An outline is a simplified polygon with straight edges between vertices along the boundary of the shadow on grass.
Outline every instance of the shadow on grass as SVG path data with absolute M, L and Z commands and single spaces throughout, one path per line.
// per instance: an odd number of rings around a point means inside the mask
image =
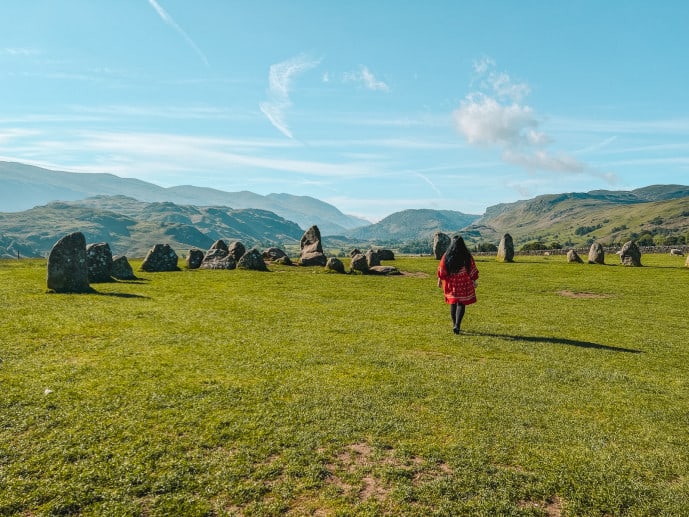
M 470 334 L 501 339 L 534 343 L 543 343 L 563 345 L 573 346 L 585 348 L 604 350 L 616 352 L 635 353 L 642 353 L 642 350 L 631 349 L 620 347 L 609 346 L 591 342 L 574 340 L 562 338 L 533 336 L 526 336 L 477 332 L 473 332 Z
M 91 293 L 99 296 L 112 297 L 122 298 L 145 299 L 149 299 L 149 297 L 141 295 L 129 293 L 108 293 L 95 291 Z

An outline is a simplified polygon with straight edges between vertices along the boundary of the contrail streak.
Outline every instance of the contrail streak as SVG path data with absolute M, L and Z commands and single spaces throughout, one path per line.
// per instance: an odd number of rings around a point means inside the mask
M 207 57 L 189 36 L 159 4 L 156 0 L 148 0 L 149 4 L 154 8 L 163 21 L 177 31 L 186 41 L 199 56 L 207 67 L 210 67 Z

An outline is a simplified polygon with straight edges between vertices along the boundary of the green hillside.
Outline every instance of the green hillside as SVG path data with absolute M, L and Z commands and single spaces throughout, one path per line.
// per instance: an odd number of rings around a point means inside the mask
M 689 231 L 689 196 L 679 197 L 689 191 L 688 187 L 672 186 L 656 186 L 629 192 L 598 191 L 589 193 L 576 193 L 540 196 L 530 200 L 490 207 L 482 218 L 469 227 L 470 238 L 476 241 L 498 243 L 503 233 L 510 233 L 518 246 L 537 240 L 547 244 L 556 242 L 566 246 L 582 246 L 597 241 L 605 245 L 615 245 L 631 239 L 641 241 L 646 245 L 661 244 L 685 244 Z
M 102 196 L 82 201 L 53 203 L 22 212 L 10 213 L 0 213 L 0 256 L 14 257 L 19 253 L 24 256 L 43 256 L 47 254 L 55 242 L 68 233 L 79 231 L 84 234 L 88 243 L 99 242 L 108 242 L 114 254 L 124 254 L 135 257 L 142 257 L 155 243 L 168 243 L 180 253 L 194 247 L 206 249 L 218 238 L 228 241 L 239 240 L 248 246 L 264 244 L 292 244 L 298 242 L 303 232 L 296 224 L 265 210 L 249 209 L 231 209 L 224 207 L 199 207 L 162 203 L 146 203 L 122 196 Z
M 476 220 L 481 216 L 461 213 L 456 211 L 421 209 L 414 209 L 397 212 L 388 216 L 377 223 L 348 232 L 347 236 L 355 239 L 402 242 L 412 240 L 431 238 L 436 231 L 455 232 L 467 226 Z

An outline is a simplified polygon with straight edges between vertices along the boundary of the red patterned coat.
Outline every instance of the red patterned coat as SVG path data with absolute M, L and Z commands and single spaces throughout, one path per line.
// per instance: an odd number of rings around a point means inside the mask
M 444 255 L 439 264 L 437 275 L 442 284 L 446 303 L 451 304 L 458 303 L 466 305 L 472 304 L 476 302 L 475 283 L 478 279 L 479 273 L 473 258 L 471 258 L 469 272 L 466 268 L 462 267 L 458 273 L 450 274 L 447 270 Z

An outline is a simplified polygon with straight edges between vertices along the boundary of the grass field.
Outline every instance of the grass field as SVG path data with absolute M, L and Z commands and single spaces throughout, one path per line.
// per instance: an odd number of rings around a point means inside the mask
M 93 285 L 98 294 L 47 294 L 45 261 L 0 261 L 0 515 L 420 515 L 689 516 L 689 357 L 687 311 L 689 272 L 682 257 L 643 255 L 644 267 L 603 266 L 566 264 L 564 257 L 519 257 L 512 265 L 479 256 L 479 303 L 468 307 L 462 335 L 452 334 L 449 311 L 436 284 L 433 258 L 400 258 L 393 264 L 409 274 L 397 277 L 327 274 L 322 269 L 271 266 L 271 272 L 187 270 L 171 273 L 137 273 L 141 280 Z

